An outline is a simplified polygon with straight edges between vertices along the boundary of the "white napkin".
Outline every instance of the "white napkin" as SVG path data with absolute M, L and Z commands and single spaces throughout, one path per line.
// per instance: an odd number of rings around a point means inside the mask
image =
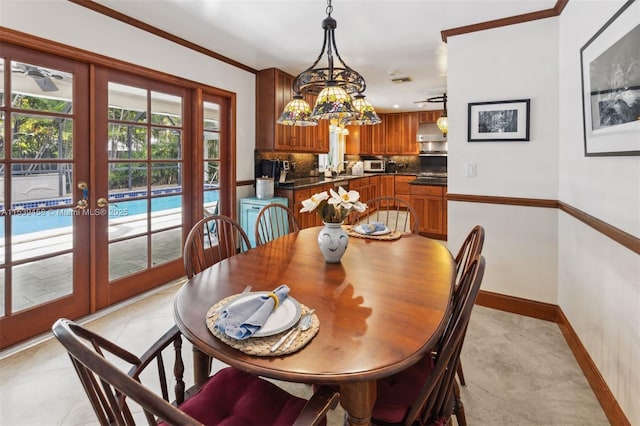
M 219 317 L 215 323 L 214 327 L 228 336 L 238 340 L 246 339 L 250 337 L 262 327 L 276 306 L 276 302 L 272 294 L 278 299 L 278 305 L 282 303 L 286 298 L 290 290 L 288 286 L 283 284 L 270 293 L 257 297 L 247 297 L 234 303 L 230 303 L 221 313 Z

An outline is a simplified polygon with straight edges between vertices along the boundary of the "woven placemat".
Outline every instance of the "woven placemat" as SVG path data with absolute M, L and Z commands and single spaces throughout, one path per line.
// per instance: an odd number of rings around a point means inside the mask
M 214 325 L 219 316 L 222 312 L 221 307 L 235 299 L 241 295 L 237 294 L 228 297 L 220 301 L 210 308 L 206 317 L 206 323 L 209 330 L 214 336 L 230 346 L 246 354 L 258 356 L 278 356 L 296 352 L 309 343 L 319 330 L 320 323 L 317 315 L 313 314 L 312 319 L 311 326 L 308 330 L 299 332 L 292 344 L 285 350 L 288 341 L 283 344 L 275 351 L 271 353 L 270 349 L 281 337 L 290 331 L 290 329 L 284 331 L 270 336 L 249 338 L 244 340 L 237 340 L 230 337 L 216 329 Z M 301 312 L 302 317 L 312 309 L 300 303 Z
M 398 231 L 399 230 L 394 230 L 387 234 L 383 235 L 372 235 L 362 234 L 354 231 L 352 226 L 346 226 L 345 229 L 348 235 L 354 237 L 367 239 L 382 240 L 386 240 L 388 241 L 392 240 L 396 240 L 402 237 L 402 232 Z

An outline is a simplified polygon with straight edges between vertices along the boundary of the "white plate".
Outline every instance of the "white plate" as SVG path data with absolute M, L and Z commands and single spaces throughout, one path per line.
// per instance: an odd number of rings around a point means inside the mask
M 392 231 L 387 227 L 386 227 L 382 230 L 370 233 L 365 232 L 361 225 L 358 225 L 354 227 L 355 232 L 356 232 L 363 235 L 368 235 L 377 236 L 389 234 Z
M 270 315 L 263 326 L 258 331 L 251 336 L 254 337 L 263 337 L 273 335 L 289 329 L 298 321 L 301 315 L 300 303 L 290 296 L 288 296 Z M 230 303 L 225 308 L 232 305 L 245 298 L 250 297 L 254 298 L 263 296 L 269 293 L 268 291 L 258 291 L 245 294 L 240 296 Z

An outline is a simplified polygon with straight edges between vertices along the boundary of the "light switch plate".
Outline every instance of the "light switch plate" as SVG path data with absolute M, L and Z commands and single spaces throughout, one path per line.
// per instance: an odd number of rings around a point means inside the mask
M 476 164 L 474 163 L 470 164 L 467 164 L 466 167 L 466 177 L 475 177 L 476 175 Z

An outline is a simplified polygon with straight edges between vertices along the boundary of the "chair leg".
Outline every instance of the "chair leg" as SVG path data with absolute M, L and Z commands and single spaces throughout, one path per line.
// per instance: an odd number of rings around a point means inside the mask
M 462 386 L 466 386 L 466 384 L 464 376 L 461 362 L 459 362 L 456 370 L 460 383 Z
M 457 423 L 460 426 L 467 426 L 465 413 L 463 404 L 461 400 L 460 392 L 460 388 L 457 382 L 454 380 L 454 408 L 453 412 L 456 417 Z

